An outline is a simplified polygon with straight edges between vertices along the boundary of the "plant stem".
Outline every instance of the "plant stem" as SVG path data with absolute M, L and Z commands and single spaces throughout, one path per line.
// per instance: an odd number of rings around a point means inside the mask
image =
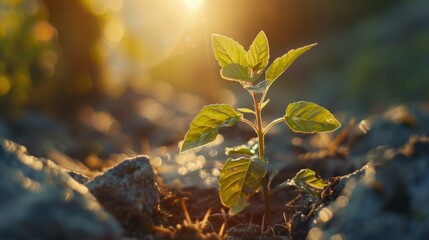
M 252 92 L 252 95 L 254 103 L 254 107 L 256 115 L 256 119 L 257 125 L 256 123 L 259 148 L 259 156 L 262 160 L 266 161 L 265 158 L 264 134 L 264 130 L 262 126 L 262 123 L 261 110 L 256 93 Z M 269 180 L 268 174 L 267 173 L 263 178 L 261 183 L 263 188 L 264 199 L 265 209 L 265 221 L 267 226 L 271 226 L 271 197 L 269 188 L 268 184 Z
M 264 196 L 265 212 L 265 221 L 267 226 L 270 227 L 271 225 L 271 196 L 270 191 L 268 185 L 268 174 L 266 174 L 262 180 L 263 192 Z
M 264 143 L 264 136 L 262 124 L 261 111 L 258 101 L 256 93 L 252 93 L 252 97 L 253 97 L 255 111 L 256 117 L 256 121 L 257 133 L 259 144 L 259 156 L 262 158 L 264 158 L 265 154 Z

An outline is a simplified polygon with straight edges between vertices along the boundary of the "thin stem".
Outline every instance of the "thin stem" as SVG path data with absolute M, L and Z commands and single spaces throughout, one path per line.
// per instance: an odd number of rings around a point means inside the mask
M 261 110 L 256 93 L 252 92 L 252 95 L 253 99 L 257 125 L 257 132 L 259 147 L 259 157 L 266 162 L 265 157 L 264 134 L 262 123 Z M 271 226 L 271 197 L 269 187 L 268 185 L 269 181 L 269 177 L 267 173 L 262 179 L 262 182 L 261 182 L 263 189 L 265 208 L 265 221 L 267 225 L 267 226 Z
M 284 121 L 284 119 L 283 118 L 280 118 L 273 120 L 271 123 L 264 128 L 263 133 L 264 135 L 274 126 L 279 123 Z
M 267 174 L 263 177 L 262 181 L 263 191 L 264 196 L 265 212 L 265 218 L 266 224 L 267 226 L 271 226 L 271 196 L 270 191 L 268 185 L 268 178 Z
M 257 128 L 254 123 L 253 123 L 247 119 L 243 117 L 239 119 L 241 120 L 240 121 L 247 124 L 251 127 L 252 127 L 252 128 L 256 133 L 258 132 Z
M 258 141 L 259 145 L 259 156 L 262 158 L 264 158 L 265 154 L 264 143 L 264 137 L 262 123 L 261 114 L 261 110 L 258 101 L 256 93 L 252 92 L 252 95 L 254 103 L 255 113 L 256 117 Z

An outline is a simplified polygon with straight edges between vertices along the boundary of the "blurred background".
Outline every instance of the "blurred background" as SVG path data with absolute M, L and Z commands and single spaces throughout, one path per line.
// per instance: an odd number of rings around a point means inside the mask
M 316 42 L 317 46 L 300 58 L 276 83 L 269 94 L 271 102 L 267 109 L 267 116 L 283 114 L 286 104 L 292 101 L 303 100 L 314 101 L 335 112 L 345 112 L 359 117 L 380 111 L 394 103 L 424 102 L 429 100 L 429 2 L 424 0 L 373 0 L 349 1 L 333 0 L 317 1 L 269 0 L 265 1 L 245 0 L 228 1 L 224 0 L 70 0 L 66 1 L 48 0 L 1 0 L 0 6 L 0 136 L 11 139 L 26 146 L 31 154 L 65 162 L 76 161 L 91 169 L 99 169 L 109 160 L 121 159 L 128 155 L 143 153 L 155 155 L 158 165 L 171 160 L 170 151 L 177 151 L 177 143 L 184 135 L 194 115 L 203 105 L 216 102 L 244 106 L 251 100 L 232 82 L 222 80 L 211 47 L 211 34 L 216 33 L 228 36 L 248 47 L 259 31 L 264 30 L 270 42 L 271 61 L 292 49 Z M 187 164 L 186 160 L 175 160 Z

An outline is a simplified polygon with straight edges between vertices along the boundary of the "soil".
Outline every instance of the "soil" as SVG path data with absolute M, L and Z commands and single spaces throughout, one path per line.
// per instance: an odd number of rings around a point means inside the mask
M 186 187 L 179 190 L 164 189 L 164 193 L 160 205 L 161 211 L 168 214 L 167 223 L 173 227 L 182 223 L 186 217 L 184 211 L 181 206 L 181 199 L 186 199 L 187 211 L 193 220 L 202 219 L 209 209 L 211 209 L 211 214 L 209 218 L 210 231 L 219 232 L 223 224 L 225 223 L 227 239 L 283 239 L 287 237 L 291 239 L 305 239 L 316 211 L 321 205 L 326 205 L 335 200 L 341 191 L 344 184 L 340 181 L 343 177 L 335 177 L 328 179 L 329 186 L 322 194 L 322 198 L 318 199 L 309 194 L 291 186 L 286 187 L 272 196 L 272 216 L 273 226 L 260 226 L 263 222 L 264 208 L 263 193 L 258 193 L 251 198 L 251 207 L 236 216 L 232 217 L 225 213 L 225 209 L 220 202 L 217 189 L 213 188 Z M 277 182 L 287 181 L 286 176 L 297 173 L 291 168 L 282 170 L 278 177 L 273 181 L 273 185 Z M 237 227 L 242 230 L 238 232 Z

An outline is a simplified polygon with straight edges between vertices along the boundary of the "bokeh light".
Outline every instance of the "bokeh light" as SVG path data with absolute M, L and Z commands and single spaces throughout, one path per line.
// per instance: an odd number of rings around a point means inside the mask
M 190 10 L 194 10 L 201 6 L 201 5 L 203 2 L 203 0 L 184 0 L 184 1 L 186 5 Z

